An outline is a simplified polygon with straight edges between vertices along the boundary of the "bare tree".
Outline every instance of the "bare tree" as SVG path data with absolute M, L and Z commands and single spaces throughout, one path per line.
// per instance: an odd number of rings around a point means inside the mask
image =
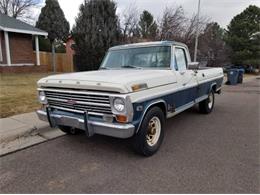
M 196 31 L 196 26 L 197 22 L 196 24 L 197 19 L 195 18 L 197 18 L 196 15 L 193 15 L 191 18 L 186 21 L 184 28 L 183 35 L 182 34 L 183 40 L 186 44 L 192 42 L 195 37 Z
M 191 18 L 189 18 L 185 16 L 183 8 L 180 5 L 179 7 L 171 6 L 172 7 L 167 7 L 164 9 L 163 16 L 160 21 L 160 40 L 171 40 L 180 41 L 186 43 L 189 47 L 193 48 L 192 42 L 193 44 L 194 42 L 196 32 L 197 16 L 197 15 L 194 14 Z M 205 28 L 207 23 L 209 22 L 209 18 L 205 16 L 201 16 L 199 19 L 199 35 L 202 34 Z
M 179 40 L 184 29 L 183 23 L 184 24 L 186 20 L 186 19 L 184 15 L 184 11 L 182 7 L 181 6 L 177 7 L 172 7 L 174 6 L 170 7 L 166 7 L 164 10 L 162 18 L 160 24 L 160 39 L 163 40 Z
M 139 31 L 138 27 L 139 17 L 139 13 L 137 8 L 135 4 L 132 4 L 124 10 L 122 16 L 122 26 L 123 42 L 133 42 L 133 39 L 139 37 Z
M 3 14 L 5 14 L 11 17 L 27 20 L 27 19 L 31 19 L 31 17 L 30 10 L 35 7 L 39 4 L 39 1 L 35 0 L 0 0 L 0 12 Z
M 193 15 L 190 19 L 186 19 L 180 41 L 185 43 L 190 49 L 191 54 L 193 54 L 194 50 L 194 45 L 196 33 L 197 17 L 197 15 L 193 14 Z M 210 19 L 206 16 L 202 16 L 199 18 L 199 22 L 198 31 L 199 36 L 203 33 L 206 27 L 206 26 L 210 21 Z

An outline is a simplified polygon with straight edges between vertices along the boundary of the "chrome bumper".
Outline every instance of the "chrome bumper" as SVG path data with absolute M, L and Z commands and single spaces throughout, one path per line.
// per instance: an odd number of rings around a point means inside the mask
M 55 127 L 59 125 L 68 126 L 80 129 L 85 130 L 87 135 L 91 136 L 95 134 L 99 134 L 120 138 L 128 138 L 132 136 L 133 136 L 135 130 L 135 126 L 131 124 L 124 124 L 103 122 L 90 120 L 87 115 L 82 118 L 81 118 L 74 116 L 69 116 L 61 114 L 59 114 L 49 111 L 37 110 L 37 114 L 39 119 L 44 121 L 49 122 L 49 123 L 51 127 Z

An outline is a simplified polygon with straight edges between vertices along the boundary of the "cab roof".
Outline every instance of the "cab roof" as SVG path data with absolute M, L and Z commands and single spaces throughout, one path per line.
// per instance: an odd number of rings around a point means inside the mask
M 109 50 L 116 50 L 132 48 L 144 47 L 155 46 L 169 46 L 176 45 L 184 47 L 188 48 L 187 47 L 185 44 L 179 42 L 171 41 L 157 41 L 155 42 L 145 42 L 129 44 L 115 46 L 110 48 Z

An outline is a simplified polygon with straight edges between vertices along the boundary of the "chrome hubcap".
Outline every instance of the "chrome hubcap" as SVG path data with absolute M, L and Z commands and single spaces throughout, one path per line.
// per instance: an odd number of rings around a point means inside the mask
M 212 93 L 210 93 L 209 98 L 208 107 L 211 109 L 213 105 L 213 97 Z
M 148 145 L 150 146 L 154 146 L 158 141 L 160 136 L 161 130 L 161 123 L 159 118 L 158 117 L 154 117 L 149 121 L 148 132 L 146 138 L 147 138 L 146 140 Z

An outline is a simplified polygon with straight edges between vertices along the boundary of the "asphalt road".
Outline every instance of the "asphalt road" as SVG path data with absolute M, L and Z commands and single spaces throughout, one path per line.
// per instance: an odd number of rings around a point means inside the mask
M 209 115 L 198 114 L 195 108 L 189 110 L 167 121 L 165 140 L 160 150 L 156 155 L 149 158 L 139 156 L 132 152 L 129 140 L 123 140 L 102 136 L 95 136 L 90 139 L 85 138 L 84 135 L 74 136 L 64 136 L 0 158 L 0 193 L 7 193 L 260 193 L 260 153 L 259 128 L 260 80 L 255 80 L 239 86 L 225 87 L 222 95 L 216 97 L 215 111 Z

